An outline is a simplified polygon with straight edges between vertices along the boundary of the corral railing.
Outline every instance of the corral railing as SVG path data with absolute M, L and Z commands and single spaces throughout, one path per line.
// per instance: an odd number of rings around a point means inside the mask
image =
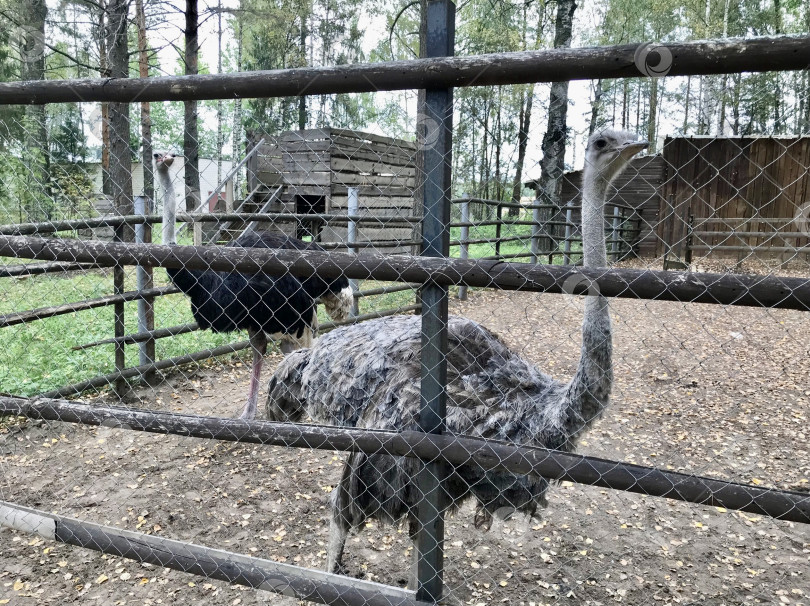
M 810 523 L 807 492 L 762 486 L 758 477 L 739 483 L 589 457 L 446 433 L 448 394 L 448 285 L 567 295 L 604 296 L 623 301 L 706 303 L 738 309 L 761 308 L 810 311 L 810 280 L 806 276 L 750 275 L 727 273 L 664 272 L 642 269 L 562 266 L 450 257 L 452 87 L 638 75 L 638 45 L 618 47 L 456 59 L 438 58 L 380 66 L 290 70 L 278 73 L 167 79 L 147 88 L 125 79 L 115 81 L 0 85 L 0 103 L 41 103 L 73 100 L 198 99 L 221 96 L 292 95 L 428 87 L 420 113 L 438 127 L 438 137 L 422 151 L 422 256 L 287 250 L 257 250 L 88 241 L 38 237 L 45 233 L 78 228 L 75 223 L 22 227 L 26 235 L 0 234 L 0 255 L 44 261 L 45 267 L 6 268 L 6 278 L 90 266 L 116 269 L 114 305 L 120 306 L 132 297 L 157 296 L 167 292 L 127 293 L 122 271 L 125 266 L 162 267 L 331 278 L 338 277 L 421 284 L 421 357 L 417 430 L 404 433 L 243 421 L 89 406 L 81 403 L 2 397 L 1 414 L 131 431 L 232 440 L 249 444 L 278 444 L 417 458 L 420 462 L 413 489 L 419 496 L 416 518 L 417 592 L 322 572 L 304 566 L 258 559 L 46 512 L 59 506 L 38 496 L 33 508 L 5 502 L 0 506 L 0 520 L 6 526 L 70 544 L 264 590 L 328 604 L 407 604 L 443 602 L 445 488 L 448 469 L 471 469 L 583 483 L 772 516 L 791 522 Z M 673 58 L 670 76 L 780 69 L 805 69 L 809 38 L 661 45 Z M 451 3 L 439 1 L 428 4 L 428 56 L 439 57 L 453 53 L 453 12 Z M 262 498 L 262 515 L 274 522 L 284 515 L 274 511 L 263 485 L 251 486 L 240 480 L 226 490 L 218 487 L 217 498 L 235 498 L 230 517 L 251 498 Z M 123 217 L 113 222 L 124 240 L 122 225 L 153 222 L 155 217 Z M 148 471 L 160 479 L 147 488 L 163 496 L 161 461 Z M 502 555 L 520 568 L 517 538 Z M 508 587 L 515 574 L 485 582 L 482 588 Z M 629 527 L 623 522 L 591 539 L 589 545 Z M 267 473 L 296 476 L 298 469 L 277 464 Z M 150 512 L 134 509 L 124 517 L 134 516 L 143 528 Z M 573 241 L 574 216 L 553 223 L 572 230 L 566 241 Z M 223 454 L 198 453 L 201 467 Z M 536 379 L 534 371 L 528 367 L 515 384 Z M 614 230 L 611 243 L 622 242 L 623 220 Z M 218 521 L 218 529 L 242 524 L 229 518 Z M 525 602 L 534 596 L 536 581 L 530 577 Z M 587 555 L 585 548 L 563 555 L 570 560 Z M 44 441 L 45 456 L 62 437 Z M 560 254 L 538 244 L 534 254 Z M 107 457 L 89 457 L 79 462 L 90 466 Z M 668 386 L 669 375 L 660 374 L 654 380 Z M 118 489 L 122 482 L 113 475 L 107 481 Z M 680 420 L 680 409 L 662 413 Z M 266 542 L 285 541 L 280 531 Z M 117 332 L 124 326 L 119 306 Z M 151 533 L 163 532 L 161 524 L 153 524 Z M 655 550 L 666 551 L 672 542 L 666 541 Z M 452 387 L 475 390 L 461 381 Z M 206 476 L 207 484 L 225 479 Z M 36 311 L 32 320 L 52 312 Z M 456 343 L 456 354 L 468 344 Z M 194 457 L 185 451 L 179 461 Z M 171 521 L 186 515 L 178 510 Z

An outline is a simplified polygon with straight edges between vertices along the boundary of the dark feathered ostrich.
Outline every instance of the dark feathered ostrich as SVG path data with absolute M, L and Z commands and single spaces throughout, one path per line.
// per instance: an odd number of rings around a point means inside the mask
M 612 339 L 608 303 L 602 296 L 590 296 L 585 303 L 580 361 L 571 381 L 556 381 L 507 348 L 499 338 L 472 320 L 453 316 L 449 321 L 449 336 L 446 429 L 451 434 L 476 436 L 571 452 L 584 430 L 599 417 L 608 404 L 612 381 Z M 270 382 L 267 410 L 269 419 L 297 421 L 307 412 L 316 420 L 335 425 L 390 430 L 419 430 L 421 318 L 398 316 L 369 321 L 333 331 L 320 339 L 312 348 L 294 352 L 282 362 Z M 415 537 L 418 491 L 413 480 L 420 463 L 411 458 L 352 453 L 345 465 L 339 485 L 333 490 L 328 569 L 338 571 L 348 530 L 361 527 L 369 517 L 392 523 L 408 518 L 411 536 Z M 585 267 L 607 267 L 603 210 L 609 183 L 625 168 L 630 158 L 647 145 L 628 132 L 604 131 L 590 137 L 587 149 L 582 208 L 584 263 Z M 482 469 L 474 464 L 453 469 L 443 486 L 449 510 L 471 497 L 477 501 L 476 524 L 488 527 L 495 511 L 503 507 L 533 515 L 544 504 L 548 483 L 543 478 Z
M 166 270 L 172 282 L 190 298 L 193 315 L 200 327 L 218 332 L 247 330 L 253 353 L 253 360 L 248 398 L 240 417 L 244 419 L 252 419 L 256 416 L 260 375 L 269 335 L 282 339 L 282 351 L 289 352 L 294 346 L 310 346 L 317 330 L 317 300 L 323 302 L 327 313 L 336 321 L 347 317 L 351 308 L 352 294 L 348 280 L 342 277 L 328 282 L 316 275 L 300 279 L 291 275 L 275 276 L 263 273 L 247 274 L 236 272 L 204 271 L 171 268 Z M 163 190 L 164 203 L 163 242 L 171 245 L 176 244 L 175 223 L 175 197 L 168 169 L 174 157 L 169 154 L 155 154 L 156 171 Z M 260 232 L 245 232 L 227 246 L 251 248 L 321 249 L 317 244 L 304 242 L 280 233 Z

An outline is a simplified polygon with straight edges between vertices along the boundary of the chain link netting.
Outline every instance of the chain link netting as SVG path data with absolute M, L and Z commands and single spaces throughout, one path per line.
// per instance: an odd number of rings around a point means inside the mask
M 495 125 L 498 95 L 525 94 L 525 87 L 501 87 L 485 105 L 474 100 L 490 88 L 457 91 L 448 234 L 450 257 L 492 262 L 490 288 L 451 286 L 446 358 L 448 461 L 424 468 L 408 449 L 438 461 L 427 437 L 392 446 L 387 433 L 345 434 L 341 447 L 317 432 L 322 426 L 391 432 L 420 431 L 420 383 L 437 367 L 422 365 L 421 285 L 307 272 L 257 273 L 178 267 L 110 267 L 109 261 L 2 259 L 0 382 L 5 416 L 0 419 L 0 516 L 8 527 L 0 531 L 0 603 L 63 603 L 96 599 L 108 603 L 297 603 L 296 595 L 328 603 L 413 604 L 416 545 L 424 488 L 434 483 L 445 506 L 443 600 L 453 604 L 807 604 L 810 539 L 807 525 L 810 473 L 807 435 L 810 317 L 806 310 L 732 305 L 735 295 L 723 295 L 722 305 L 632 298 L 633 280 L 619 298 L 600 297 L 600 270 L 680 270 L 700 283 L 743 273 L 805 287 L 810 276 L 810 141 L 802 122 L 808 90 L 784 92 L 776 122 L 771 118 L 719 135 L 693 135 L 675 127 L 642 150 L 620 107 L 621 81 L 599 120 L 617 130 L 570 133 L 565 174 L 541 175 L 539 148 L 545 125 L 533 121 L 518 175 L 519 133 Z M 132 207 L 117 209 L 101 161 L 81 152 L 87 140 L 77 135 L 33 150 L 36 115 L 15 122 L 0 138 L 0 210 L 4 234 L 75 240 L 320 251 L 357 254 L 369 269 L 421 252 L 424 209 L 419 157 L 442 136 L 441 124 L 416 112 L 416 94 L 385 97 L 389 130 L 374 121 L 345 128 L 329 125 L 329 103 L 310 98 L 310 128 L 283 130 L 254 122 L 232 156 L 200 153 L 197 185 L 180 140 L 156 138 L 150 166 L 132 151 Z M 504 262 L 568 266 L 572 271 L 555 294 L 494 288 Z M 574 476 L 549 471 L 556 462 L 537 446 L 588 455 Z M 495 455 L 481 457 L 466 438 L 494 439 Z M 756 515 L 759 499 L 781 499 L 782 514 Z M 299 431 L 245 423 L 262 420 L 312 424 Z M 90 125 L 101 124 L 97 105 L 74 106 Z M 542 107 L 549 89 L 536 84 L 533 103 Z M 343 106 L 362 106 L 367 97 L 344 95 Z M 729 499 L 721 482 L 749 485 L 739 490 Z M 507 444 L 534 448 L 506 458 Z M 22 400 L 42 395 L 71 403 Z M 62 542 L 107 551 L 103 556 Z

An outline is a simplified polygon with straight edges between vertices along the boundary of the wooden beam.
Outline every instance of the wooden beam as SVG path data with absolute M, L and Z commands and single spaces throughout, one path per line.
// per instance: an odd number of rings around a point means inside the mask
M 128 215 L 59 221 L 0 225 L 0 235 L 38 235 L 82 229 L 89 229 L 101 227 L 114 227 L 124 224 L 132 225 L 161 223 L 163 219 L 161 215 Z M 306 220 L 321 220 L 334 223 L 348 223 L 349 219 L 345 214 L 264 213 L 205 213 L 199 214 L 177 213 L 177 221 L 185 223 L 235 221 L 239 220 L 272 222 Z M 385 216 L 365 215 L 352 220 L 359 223 L 382 224 L 397 224 L 408 225 L 421 222 L 421 217 L 409 216 L 399 216 L 389 217 Z
M 516 445 L 480 438 L 424 433 L 414 431 L 394 432 L 339 427 L 211 417 L 150 411 L 131 408 L 105 407 L 69 401 L 40 398 L 34 399 L 0 396 L 0 414 L 97 426 L 116 427 L 132 430 L 235 442 L 352 452 L 376 453 L 416 457 L 429 461 L 443 460 L 456 467 L 475 464 L 485 469 L 506 471 L 654 496 L 765 515 L 786 521 L 810 524 L 810 495 L 801 493 L 743 484 L 537 447 Z
M 585 295 L 596 292 L 609 297 L 810 310 L 810 279 L 774 276 L 623 269 L 579 268 L 469 259 L 433 258 L 405 255 L 387 255 L 362 252 L 356 254 L 335 252 L 215 247 L 171 246 L 36 238 L 0 235 L 0 255 L 42 260 L 87 262 L 102 265 L 145 265 L 254 273 L 261 271 L 273 275 L 282 275 L 287 272 L 300 276 L 320 275 L 326 279 L 344 275 L 348 278 L 417 283 L 432 281 L 438 284 Z
M 647 75 L 637 63 L 638 55 L 661 49 L 659 55 L 670 55 L 672 63 L 666 75 L 673 76 L 751 72 L 804 70 L 810 62 L 810 36 L 782 36 L 750 39 L 715 40 L 668 44 L 646 43 L 604 47 L 559 49 L 478 55 L 465 57 L 444 57 L 330 67 L 149 78 L 147 82 L 132 78 L 107 78 L 0 83 L 0 105 L 106 101 L 133 102 L 273 97 L 454 87 L 484 86 L 608 78 L 643 77 Z
M 274 592 L 311 602 L 341 606 L 430 606 L 430 603 L 416 600 L 412 591 L 378 583 L 248 556 L 155 535 L 150 535 L 94 523 L 0 501 L 0 525 L 35 534 L 47 539 L 166 568 L 177 570 L 209 579 L 215 579 L 259 590 Z
M 83 301 L 13 313 L 0 315 L 0 327 L 6 327 L 65 314 L 119 304 L 130 301 L 142 300 L 144 298 L 176 293 L 181 291 L 173 286 L 168 286 L 138 291 L 131 291 Z

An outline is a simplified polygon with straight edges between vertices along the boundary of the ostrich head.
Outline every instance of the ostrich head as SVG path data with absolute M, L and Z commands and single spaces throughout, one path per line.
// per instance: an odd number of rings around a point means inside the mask
M 156 169 L 159 171 L 168 171 L 169 167 L 173 164 L 175 158 L 175 154 L 170 153 L 166 152 L 167 153 L 154 153 L 153 155 L 155 162 Z
M 606 129 L 595 133 L 589 138 L 585 158 L 585 171 L 597 182 L 605 187 L 621 173 L 635 154 L 648 147 L 648 142 L 644 140 L 639 140 L 635 134 L 625 131 Z

